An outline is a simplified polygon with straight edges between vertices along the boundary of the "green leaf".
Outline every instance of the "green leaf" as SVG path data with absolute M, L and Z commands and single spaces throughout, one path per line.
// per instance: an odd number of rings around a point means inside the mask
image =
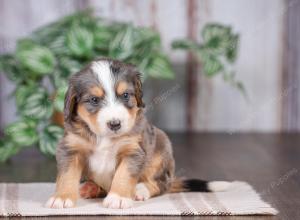
M 77 56 L 78 57 L 90 57 L 92 53 L 94 45 L 94 37 L 92 32 L 85 28 L 77 25 L 74 25 L 68 33 L 67 36 L 67 46 L 73 55 Z
M 18 87 L 17 87 L 15 92 L 15 96 L 16 104 L 18 108 L 22 108 L 24 105 L 26 101 L 26 98 L 30 95 L 38 91 L 38 87 L 35 85 L 22 85 Z
M 156 54 L 158 55 L 153 56 L 151 60 L 145 70 L 149 76 L 156 78 L 160 78 L 171 79 L 174 77 L 174 72 L 173 74 L 172 68 L 168 59 L 165 55 L 160 54 Z
M 238 35 L 234 35 L 232 36 L 231 36 L 229 45 L 228 46 L 226 50 L 226 57 L 228 61 L 232 63 L 236 60 L 237 56 L 238 45 L 239 37 Z
M 17 84 L 22 83 L 20 82 L 24 81 L 25 76 L 24 75 L 24 71 L 21 70 L 18 62 L 13 55 L 7 54 L 8 55 L 4 55 L 0 56 L 0 71 L 5 73 L 8 79 L 16 83 Z
M 31 43 L 28 41 L 24 41 L 18 43 L 16 54 L 17 58 L 23 66 L 27 68 L 30 71 L 32 71 L 32 74 L 43 75 L 51 73 L 54 69 L 55 65 L 55 58 L 51 51 L 47 48 L 36 44 Z
M 114 58 L 117 59 L 123 60 L 129 57 L 134 51 L 134 30 L 132 26 L 131 25 L 127 25 L 124 29 L 117 34 L 110 44 L 109 56 Z
M 210 52 L 216 54 L 221 54 L 225 53 L 231 42 L 230 43 L 231 37 L 231 28 L 229 27 L 218 24 L 209 24 L 204 27 L 204 28 L 202 32 L 203 44 L 202 46 L 212 51 Z
M 50 98 L 45 89 L 41 88 L 38 89 L 38 90 L 31 94 L 25 99 L 23 107 L 20 110 L 22 115 L 30 118 L 37 119 L 48 119 L 52 116 L 53 110 L 52 102 Z
M 0 163 L 2 163 L 6 161 L 11 157 L 19 152 L 22 148 L 21 146 L 17 145 L 17 144 L 12 142 L 8 137 L 6 137 L 0 140 Z
M 58 142 L 63 136 L 63 129 L 55 125 L 51 125 L 47 127 L 39 134 L 39 147 L 41 151 L 42 152 L 47 155 L 55 155 Z
M 230 27 L 215 23 L 210 23 L 206 25 L 205 26 L 202 31 L 202 35 L 203 41 L 205 44 L 207 43 L 216 37 L 218 38 L 227 37 L 229 34 L 230 36 L 231 29 Z
M 72 74 L 73 74 L 81 70 L 83 66 L 83 63 L 69 57 L 63 57 L 59 59 L 60 63 L 60 65 L 61 69 L 65 72 L 64 77 L 67 78 Z
M 172 48 L 175 49 L 191 50 L 195 50 L 199 49 L 199 45 L 195 42 L 191 40 L 176 40 L 172 42 Z
M 18 145 L 24 146 L 30 146 L 34 144 L 38 139 L 37 133 L 36 130 L 36 122 L 30 119 L 22 119 L 22 120 L 15 122 L 11 124 L 5 128 L 5 134 L 9 137 L 11 138 L 12 142 Z
M 67 91 L 67 87 L 68 88 L 66 84 L 64 85 L 66 86 L 61 86 L 56 92 L 56 96 L 55 96 L 53 104 L 54 104 L 54 108 L 58 111 L 63 112 L 64 107 L 64 103 L 65 95 Z
M 224 68 L 222 64 L 216 57 L 211 56 L 207 59 L 206 59 L 202 62 L 203 64 L 203 70 L 205 75 L 209 76 L 213 76 L 219 73 Z
M 59 68 L 57 69 L 56 69 L 53 73 L 50 78 L 54 87 L 56 90 L 60 88 L 60 87 L 65 85 L 67 83 L 68 75 L 70 74 L 65 73 L 65 71 L 60 68 Z
M 47 43 L 48 48 L 57 56 L 68 55 L 70 54 L 70 51 L 68 47 L 66 47 L 66 36 L 64 35 L 58 35 L 51 41 Z
M 94 36 L 95 46 L 97 49 L 104 50 L 109 50 L 109 46 L 111 39 L 113 39 L 115 33 L 114 32 L 111 27 L 103 24 L 100 24 L 95 28 L 94 32 Z
M 161 42 L 160 35 L 156 32 L 149 28 L 146 28 L 140 27 L 138 28 L 134 28 L 134 39 L 133 41 L 135 49 L 144 48 L 151 48 L 152 51 L 154 51 L 161 48 Z

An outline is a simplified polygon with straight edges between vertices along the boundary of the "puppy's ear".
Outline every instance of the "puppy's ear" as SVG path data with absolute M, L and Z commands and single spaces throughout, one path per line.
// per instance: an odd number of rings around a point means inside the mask
M 145 105 L 143 101 L 143 92 L 142 88 L 141 73 L 137 72 L 136 73 L 134 77 L 135 96 L 137 101 L 137 106 L 141 108 L 145 107 Z
M 74 113 L 76 104 L 76 93 L 74 87 L 71 85 L 69 85 L 69 87 L 67 91 L 65 96 L 64 109 L 64 121 L 68 123 L 69 122 L 72 120 L 72 117 Z

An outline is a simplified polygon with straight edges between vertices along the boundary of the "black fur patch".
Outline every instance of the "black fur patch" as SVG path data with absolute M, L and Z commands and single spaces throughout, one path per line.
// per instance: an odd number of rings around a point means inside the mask
M 208 188 L 208 181 L 206 181 L 198 179 L 186 179 L 188 180 L 183 180 L 183 186 L 187 191 L 194 192 L 210 192 L 210 190 Z

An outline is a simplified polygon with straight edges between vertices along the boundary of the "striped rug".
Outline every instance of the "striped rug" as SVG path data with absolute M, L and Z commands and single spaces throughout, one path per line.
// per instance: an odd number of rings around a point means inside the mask
M 76 215 L 182 215 L 186 216 L 193 215 L 273 215 L 277 214 L 277 210 L 273 208 L 267 203 L 261 200 L 260 196 L 253 189 L 248 183 L 242 182 L 233 182 L 227 192 L 207 193 L 180 193 L 168 194 L 150 199 L 144 202 L 135 202 L 134 207 L 129 209 L 118 210 L 114 209 L 109 209 L 102 207 L 102 199 L 78 200 L 76 208 L 62 209 L 53 209 L 45 208 L 44 204 L 54 191 L 55 184 L 51 183 L 30 183 L 24 184 L 0 183 L 0 216 L 37 216 Z

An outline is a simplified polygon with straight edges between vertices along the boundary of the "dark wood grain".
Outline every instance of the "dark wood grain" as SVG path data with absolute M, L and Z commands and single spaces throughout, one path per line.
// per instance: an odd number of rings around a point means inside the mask
M 186 83 L 187 83 L 186 88 L 187 88 L 186 97 L 187 102 L 186 117 L 186 121 L 187 131 L 195 131 L 196 123 L 194 119 L 197 115 L 197 107 L 198 85 L 198 79 L 199 71 L 200 67 L 196 57 L 192 52 L 188 52 L 187 58 L 186 69 L 186 74 L 187 78 Z M 189 40 L 197 41 L 198 28 L 197 24 L 199 22 L 197 18 L 198 4 L 199 2 L 195 0 L 187 0 L 187 36 Z
M 287 13 L 284 14 L 285 22 L 283 34 L 284 36 L 283 68 L 282 81 L 282 93 L 285 93 L 281 106 L 282 108 L 282 130 L 295 132 L 300 130 L 300 106 L 298 101 L 300 97 L 299 95 L 300 77 L 299 73 L 300 69 L 299 56 L 300 58 L 300 46 L 299 42 L 300 34 L 300 0 L 286 0 Z
M 269 219 L 273 220 L 278 219 L 300 219 L 300 162 L 299 158 L 300 152 L 300 134 L 236 134 L 232 135 L 228 134 L 171 134 L 177 166 L 177 176 L 196 177 L 211 180 L 237 180 L 246 181 L 252 184 L 256 190 L 262 194 L 263 199 L 269 202 L 281 212 L 278 216 L 252 216 L 244 217 L 240 216 L 224 217 L 163 217 L 163 219 L 180 219 L 184 218 L 199 219 L 237 220 L 240 219 Z M 0 182 L 23 182 L 46 181 L 54 181 L 56 171 L 55 166 L 55 161 L 43 157 L 36 151 L 30 150 L 26 150 L 11 160 L 9 164 L 0 165 Z M 162 217 L 101 217 L 102 219 L 162 219 Z M 100 217 L 53 217 L 50 219 L 94 219 Z

